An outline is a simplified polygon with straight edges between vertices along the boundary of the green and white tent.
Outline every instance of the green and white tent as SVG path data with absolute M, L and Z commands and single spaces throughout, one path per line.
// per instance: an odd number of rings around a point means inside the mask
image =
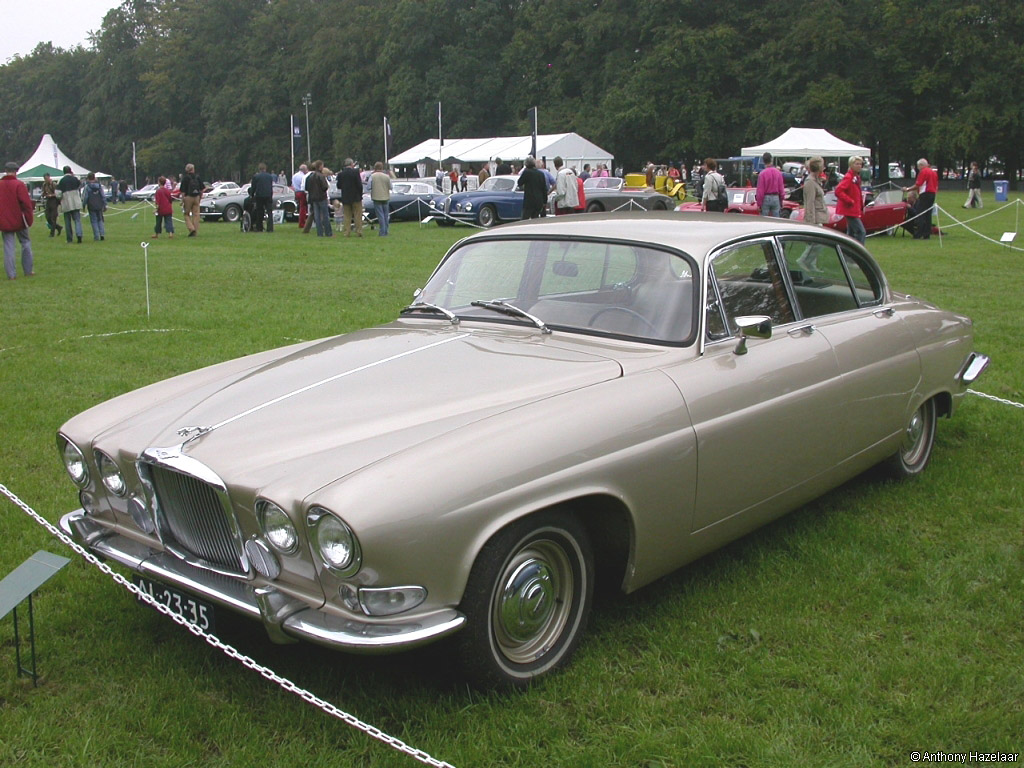
M 53 178 L 58 179 L 63 175 L 63 166 L 70 166 L 73 172 L 78 176 L 85 177 L 91 171 L 71 160 L 60 148 L 50 134 L 44 134 L 35 152 L 19 169 L 17 175 L 20 180 L 27 182 L 42 182 L 44 173 L 49 173 Z M 96 172 L 97 178 L 111 179 L 110 174 Z

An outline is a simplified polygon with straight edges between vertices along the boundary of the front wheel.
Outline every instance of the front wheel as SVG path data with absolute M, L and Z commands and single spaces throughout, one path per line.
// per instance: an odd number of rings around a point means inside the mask
M 587 532 L 569 513 L 555 511 L 520 520 L 499 532 L 484 546 L 473 565 L 461 606 L 470 622 L 457 637 L 463 670 L 470 681 L 483 687 L 521 687 L 565 664 L 579 643 L 587 621 L 593 594 L 593 556 Z
M 598 202 L 589 202 L 586 207 L 586 212 L 590 213 L 599 212 L 603 212 L 604 208 L 602 204 Z
M 238 222 L 242 214 L 242 209 L 240 206 L 232 204 L 227 206 L 224 210 L 223 215 L 224 220 L 231 223 Z
M 906 426 L 899 450 L 883 463 L 883 467 L 887 474 L 896 479 L 903 479 L 915 476 L 924 471 L 930 459 L 934 443 L 937 418 L 935 400 L 931 399 L 922 404 L 914 413 Z

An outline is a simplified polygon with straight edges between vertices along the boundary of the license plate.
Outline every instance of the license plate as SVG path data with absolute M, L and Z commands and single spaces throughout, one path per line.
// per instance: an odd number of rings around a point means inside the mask
M 132 574 L 132 582 L 157 602 L 167 607 L 171 612 L 181 616 L 204 631 L 213 634 L 215 630 L 214 609 L 212 605 L 174 587 Z

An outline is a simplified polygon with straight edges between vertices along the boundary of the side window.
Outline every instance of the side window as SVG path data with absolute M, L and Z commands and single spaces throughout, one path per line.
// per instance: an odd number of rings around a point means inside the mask
M 876 272 L 867 265 L 863 265 L 855 255 L 843 249 L 843 258 L 854 287 L 854 291 L 861 306 L 869 305 L 882 299 L 882 284 Z
M 768 315 L 776 325 L 793 322 L 795 317 L 786 292 L 786 287 L 777 263 L 771 241 L 758 241 L 741 245 L 718 254 L 712 262 L 713 277 L 720 299 L 720 310 L 724 315 L 730 331 L 735 331 L 734 319 L 741 316 Z M 711 316 L 713 292 L 709 290 L 707 328 L 710 335 L 715 327 Z
M 835 244 L 822 241 L 788 238 L 782 242 L 784 258 L 794 289 L 798 305 L 804 318 L 813 318 L 857 308 L 858 304 L 851 287 L 840 251 Z

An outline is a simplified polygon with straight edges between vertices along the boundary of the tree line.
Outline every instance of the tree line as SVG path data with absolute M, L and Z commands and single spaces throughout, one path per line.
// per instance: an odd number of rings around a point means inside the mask
M 616 164 L 634 170 L 647 160 L 691 165 L 706 156 L 734 156 L 741 146 L 766 142 L 791 126 L 822 127 L 849 141 L 871 147 L 874 160 L 884 172 L 891 160 L 909 167 L 922 155 L 941 168 L 962 168 L 973 160 L 1018 178 L 1024 141 L 1024 4 L 1018 0 L 772 0 L 216 0 L 127 0 L 107 14 L 87 46 L 64 51 L 45 43 L 0 67 L 0 142 L 4 159 L 26 160 L 44 133 L 51 133 L 65 151 L 81 164 L 131 179 L 133 141 L 140 176 L 179 171 L 190 160 L 209 178 L 248 178 L 259 161 L 277 169 L 289 167 L 291 115 L 305 134 L 307 93 L 311 153 L 331 165 L 351 156 L 367 162 L 383 159 L 382 122 L 390 118 L 392 154 L 437 134 L 437 102 L 442 102 L 442 129 L 446 138 L 529 134 L 528 109 L 538 106 L 541 133 L 577 132 L 616 155 Z M 306 136 L 295 144 L 297 162 L 306 159 Z

